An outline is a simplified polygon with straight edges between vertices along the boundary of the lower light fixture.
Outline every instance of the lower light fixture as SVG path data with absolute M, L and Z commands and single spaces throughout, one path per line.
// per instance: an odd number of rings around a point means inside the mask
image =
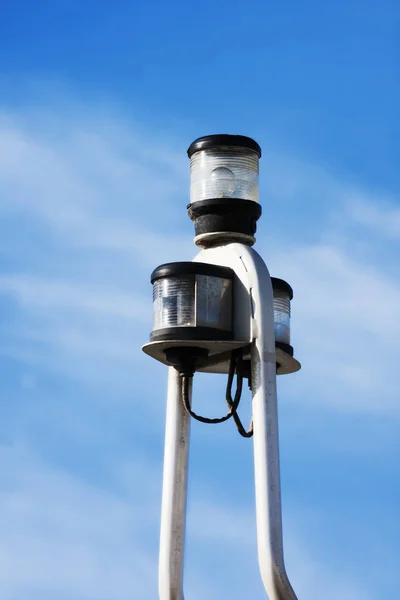
M 274 313 L 274 325 L 276 353 L 277 371 L 277 375 L 292 373 L 298 371 L 301 367 L 300 363 L 294 358 L 294 350 L 290 343 L 291 300 L 293 299 L 293 289 L 287 282 L 282 279 L 271 277 L 273 291 Z
M 205 342 L 225 342 L 234 340 L 233 323 L 233 284 L 234 272 L 230 268 L 195 262 L 175 262 L 161 265 L 154 270 L 151 276 L 153 287 L 153 330 L 150 336 L 150 342 L 163 342 L 163 351 L 169 363 L 178 368 L 188 368 L 191 362 L 193 370 L 206 362 L 209 352 Z

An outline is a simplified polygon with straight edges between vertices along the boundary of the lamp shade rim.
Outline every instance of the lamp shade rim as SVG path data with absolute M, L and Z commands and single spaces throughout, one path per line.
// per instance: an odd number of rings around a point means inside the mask
M 214 135 L 204 136 L 196 139 L 189 147 L 187 152 L 190 159 L 194 153 L 200 151 L 215 148 L 223 146 L 228 147 L 234 147 L 247 149 L 257 153 L 260 159 L 262 154 L 260 145 L 253 139 L 249 137 L 240 135 L 220 134 L 216 134 Z
M 278 290 L 286 293 L 289 295 L 289 299 L 292 300 L 293 298 L 293 290 L 291 286 L 285 281 L 279 278 L 271 277 L 272 286 L 274 290 Z
M 178 277 L 188 275 L 206 275 L 212 277 L 217 277 L 225 279 L 233 279 L 234 275 L 234 271 L 230 268 L 206 263 L 196 262 L 176 262 L 172 263 L 167 263 L 159 266 L 151 273 L 151 281 L 152 285 L 157 279 L 172 277 Z

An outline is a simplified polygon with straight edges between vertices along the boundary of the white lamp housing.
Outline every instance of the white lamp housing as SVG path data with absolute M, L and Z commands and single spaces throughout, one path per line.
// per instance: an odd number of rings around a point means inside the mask
M 255 243 L 256 222 L 261 214 L 261 208 L 258 202 L 258 184 L 260 147 L 253 139 L 243 136 L 222 134 L 202 137 L 194 141 L 188 149 L 191 173 L 189 215 L 195 225 L 195 243 L 200 246 L 207 247 L 225 242 L 237 241 L 251 245 Z

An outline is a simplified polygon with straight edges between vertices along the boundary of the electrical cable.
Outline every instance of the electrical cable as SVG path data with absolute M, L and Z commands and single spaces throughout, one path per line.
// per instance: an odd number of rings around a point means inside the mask
M 217 424 L 222 423 L 233 417 L 235 423 L 239 433 L 242 437 L 249 438 L 253 436 L 253 425 L 252 421 L 248 432 L 244 428 L 237 411 L 241 398 L 243 383 L 243 353 L 241 348 L 232 352 L 226 391 L 226 400 L 229 410 L 225 416 L 218 418 L 209 418 L 199 415 L 193 411 L 190 405 L 189 394 L 189 379 L 193 377 L 193 373 L 181 373 L 182 385 L 182 394 L 183 404 L 185 409 L 191 417 L 200 422 L 207 424 Z M 232 390 L 235 371 L 237 383 L 234 398 L 232 398 Z

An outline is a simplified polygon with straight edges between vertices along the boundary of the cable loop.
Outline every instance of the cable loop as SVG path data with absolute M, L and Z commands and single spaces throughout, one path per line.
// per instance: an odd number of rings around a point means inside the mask
M 192 375 L 182 374 L 182 396 L 184 407 L 188 414 L 197 421 L 208 424 L 217 424 L 222 423 L 233 417 L 235 423 L 239 433 L 242 437 L 249 438 L 253 436 L 253 421 L 248 431 L 244 428 L 237 411 L 241 398 L 243 386 L 243 353 L 241 348 L 232 352 L 226 391 L 226 400 L 229 410 L 225 416 L 218 418 L 209 418 L 196 414 L 191 408 L 189 398 L 189 380 Z M 232 390 L 235 373 L 236 371 L 236 392 L 232 400 Z

